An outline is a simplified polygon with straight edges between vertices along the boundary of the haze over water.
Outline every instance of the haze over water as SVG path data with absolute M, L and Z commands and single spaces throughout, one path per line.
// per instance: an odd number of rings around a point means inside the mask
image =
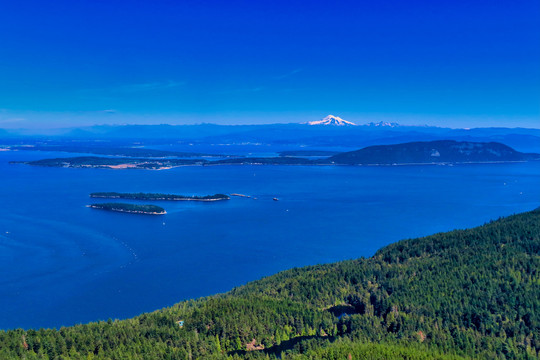
M 124 318 L 171 305 L 181 300 L 218 293 L 291 267 L 330 262 L 373 255 L 380 247 L 401 239 L 479 225 L 489 220 L 538 207 L 540 198 L 540 168 L 538 162 L 450 166 L 402 166 L 380 167 L 345 166 L 232 166 L 184 167 L 160 171 L 47 168 L 7 164 L 12 160 L 26 160 L 77 155 L 61 153 L 0 152 L 0 196 L 2 203 L 0 228 L 0 328 L 53 327 L 110 318 Z M 209 203 L 185 202 L 151 202 L 166 208 L 165 216 L 151 216 L 105 212 L 85 207 L 96 200 L 87 196 L 94 191 L 155 192 L 195 195 L 242 193 L 258 199 L 233 197 L 228 201 Z

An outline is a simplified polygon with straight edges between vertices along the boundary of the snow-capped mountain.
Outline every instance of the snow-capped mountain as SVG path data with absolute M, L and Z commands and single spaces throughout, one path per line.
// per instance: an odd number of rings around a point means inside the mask
M 371 122 L 367 124 L 366 125 L 366 126 L 381 127 L 394 127 L 401 126 L 397 123 L 391 122 L 385 122 L 381 121 L 376 123 L 375 122 Z
M 356 125 L 355 123 L 344 120 L 339 117 L 333 115 L 329 115 L 327 116 L 321 120 L 317 121 L 313 121 L 306 123 L 309 125 L 323 125 L 342 126 L 352 126 Z

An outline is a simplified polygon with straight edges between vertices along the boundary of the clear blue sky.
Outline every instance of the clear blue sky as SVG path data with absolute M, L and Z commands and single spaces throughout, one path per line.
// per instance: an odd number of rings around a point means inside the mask
M 101 0 L 9 1 L 0 1 L 0 128 L 77 126 L 98 123 L 251 123 L 296 122 L 319 119 L 330 113 L 358 123 L 381 120 L 412 124 L 429 124 L 455 127 L 500 126 L 540 127 L 540 0 L 496 1 L 265 1 L 135 1 Z

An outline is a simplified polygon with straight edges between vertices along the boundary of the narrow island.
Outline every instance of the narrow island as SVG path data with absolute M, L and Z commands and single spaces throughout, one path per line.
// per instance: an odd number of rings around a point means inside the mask
M 34 166 L 53 167 L 76 168 L 92 168 L 115 169 L 133 169 L 156 170 L 163 170 L 183 166 L 203 165 L 207 160 L 201 159 L 172 159 L 166 158 L 162 159 L 144 158 L 118 157 L 108 157 L 85 156 L 81 157 L 45 159 L 33 161 L 11 161 L 10 164 L 26 164 Z
M 166 214 L 165 209 L 161 207 L 153 205 L 143 205 L 123 203 L 102 203 L 98 204 L 92 204 L 87 206 L 91 208 L 112 211 L 129 213 L 140 214 L 157 215 L 161 215 Z
M 191 196 L 170 194 L 154 193 L 129 193 L 107 192 L 95 192 L 90 194 L 90 197 L 95 198 L 122 199 L 142 200 L 161 201 L 206 201 L 204 202 L 215 201 L 228 200 L 231 198 L 227 195 L 223 194 L 219 194 L 200 196 Z

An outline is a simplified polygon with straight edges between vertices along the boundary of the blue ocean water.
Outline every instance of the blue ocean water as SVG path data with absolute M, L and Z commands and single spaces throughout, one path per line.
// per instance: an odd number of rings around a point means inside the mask
M 239 166 L 183 167 L 163 171 L 47 168 L 7 164 L 11 160 L 26 160 L 75 155 L 62 153 L 24 152 L 0 152 L 0 328 L 53 327 L 110 318 L 125 318 L 171 305 L 182 300 L 228 291 L 235 286 L 293 267 L 371 256 L 380 247 L 399 240 L 459 228 L 471 227 L 499 217 L 540 207 L 540 166 L 539 162 L 450 166 L 396 166 L 390 167 L 326 166 Z M 101 211 L 84 206 L 98 200 L 87 197 L 93 191 L 156 192 L 201 195 L 220 193 L 243 193 L 257 199 L 234 197 L 229 201 L 209 203 L 185 202 L 154 202 L 168 210 L 165 216 L 134 215 Z

